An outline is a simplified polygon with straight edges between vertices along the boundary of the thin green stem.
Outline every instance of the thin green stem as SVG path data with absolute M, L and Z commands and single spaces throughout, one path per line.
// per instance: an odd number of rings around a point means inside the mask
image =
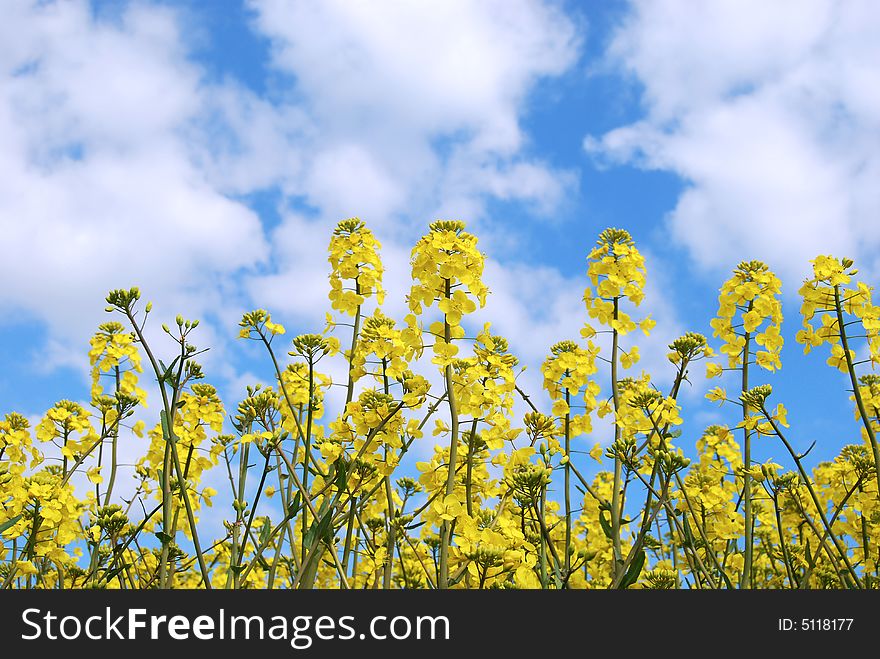
M 774 419 L 762 404 L 760 410 L 771 426 L 774 432 L 778 436 L 793 459 L 812 500 L 828 536 L 832 541 L 853 580 L 859 588 L 863 587 L 859 578 L 849 559 L 846 547 L 841 545 L 841 541 L 833 532 L 822 505 L 816 493 L 811 480 L 804 467 L 800 458 L 782 432 Z
M 751 463 L 751 431 L 745 423 L 743 429 L 744 438 L 743 442 L 744 522 L 744 550 L 742 575 L 740 585 L 742 589 L 750 589 L 753 560 L 753 527 L 752 496 L 751 492 L 752 480 L 750 471 Z M 743 351 L 741 392 L 745 393 L 749 388 L 749 362 L 751 334 L 745 331 L 745 341 Z M 743 404 L 743 420 L 748 418 L 748 406 Z M 753 301 L 749 301 L 748 310 L 752 311 Z
M 866 409 L 857 378 L 843 318 L 843 306 L 840 295 L 839 285 L 834 285 L 834 299 L 840 338 L 857 408 L 866 431 L 873 456 L 878 487 L 878 497 L 880 497 L 880 449 L 875 432 Z
M 615 580 L 620 573 L 623 565 L 621 538 L 622 503 L 621 498 L 622 464 L 620 457 L 616 455 L 614 464 L 611 512 L 612 547 L 614 564 L 613 576 Z M 620 406 L 618 387 L 618 368 L 619 332 L 615 327 L 612 331 L 612 350 L 610 359 L 612 395 L 615 412 L 615 419 L 618 418 Z M 613 320 L 615 324 L 619 317 L 619 298 L 615 297 L 613 301 Z M 620 426 L 615 422 L 614 427 L 615 443 L 620 439 Z
M 564 495 L 565 521 L 564 576 L 566 584 L 571 574 L 572 522 L 571 491 L 571 448 L 570 444 L 571 436 L 570 392 L 568 388 L 565 389 L 566 412 L 564 423 L 564 455 L 566 459 L 564 474 Z
M 459 435 L 459 425 L 457 401 L 454 389 L 454 383 L 452 365 L 447 363 L 444 372 L 446 391 L 450 414 L 450 425 L 451 435 L 448 464 L 448 472 L 445 495 L 449 496 L 454 493 Z M 449 577 L 448 554 L 451 541 L 451 526 L 448 521 L 444 519 L 440 531 L 440 554 L 438 588 L 447 590 Z M 447 344 L 452 344 L 451 327 L 447 315 L 444 315 L 444 339 Z M 445 296 L 448 300 L 451 296 L 451 280 L 445 279 Z

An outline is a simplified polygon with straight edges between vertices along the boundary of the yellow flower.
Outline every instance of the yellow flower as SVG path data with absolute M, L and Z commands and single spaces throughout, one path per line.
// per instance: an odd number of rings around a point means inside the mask
M 724 402 L 727 398 L 727 394 L 724 388 L 720 387 L 715 387 L 706 394 L 706 398 L 711 401 Z
M 381 245 L 371 232 L 359 218 L 354 217 L 339 222 L 330 241 L 328 259 L 331 265 L 329 300 L 333 309 L 354 316 L 367 298 L 375 296 L 379 304 L 383 303 L 384 293 L 382 286 L 383 268 L 379 254 Z M 343 283 L 347 280 L 353 281 L 352 287 L 347 289 Z M 328 317 L 328 323 L 333 321 Z
M 95 466 L 87 469 L 87 475 L 88 479 L 91 483 L 98 484 L 102 483 L 104 479 L 101 475 L 101 467 Z
M 772 371 L 781 367 L 779 356 L 783 343 L 780 331 L 782 320 L 782 307 L 780 299 L 781 281 L 760 261 L 741 262 L 735 269 L 732 276 L 721 287 L 717 316 L 710 323 L 714 335 L 724 341 L 720 351 L 728 356 L 728 366 L 732 369 L 742 368 L 747 335 L 754 338 L 755 344 L 765 347 L 765 351 L 759 351 L 755 358 L 758 366 Z M 763 327 L 762 332 L 756 331 Z
M 630 368 L 638 362 L 640 358 L 640 354 L 637 346 L 633 346 L 629 351 L 622 351 L 621 354 L 620 360 L 622 367 L 626 369 Z

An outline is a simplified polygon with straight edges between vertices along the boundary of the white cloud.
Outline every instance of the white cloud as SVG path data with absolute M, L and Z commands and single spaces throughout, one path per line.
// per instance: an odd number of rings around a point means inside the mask
M 272 245 L 276 255 L 276 272 L 250 278 L 248 286 L 251 298 L 267 309 L 293 315 L 301 322 L 322 323 L 327 302 L 329 265 L 326 250 L 330 235 L 320 223 L 311 221 L 299 215 L 289 214 L 284 216 L 282 224 L 272 233 Z
M 301 193 L 330 219 L 359 213 L 373 223 L 423 223 L 438 210 L 467 214 L 470 221 L 483 217 L 485 197 L 531 201 L 539 214 L 552 212 L 572 178 L 527 155 L 528 141 L 520 126 L 523 103 L 539 78 L 564 74 L 576 61 L 581 40 L 571 21 L 551 4 L 535 0 L 498 3 L 440 2 L 391 2 L 378 4 L 365 2 L 288 3 L 271 0 L 253 0 L 250 4 L 255 13 L 255 28 L 271 38 L 274 66 L 296 79 L 296 98 L 309 113 L 318 137 L 309 173 L 301 183 Z
M 383 145 L 399 143 L 399 136 L 440 135 L 458 130 L 471 131 L 484 149 L 516 150 L 523 139 L 518 124 L 518 105 L 538 76 L 562 74 L 574 61 L 578 39 L 571 23 L 561 12 L 542 2 L 530 1 L 470 3 L 462 0 L 412 3 L 400 1 L 380 3 L 335 1 L 290 3 L 277 0 L 253 0 L 259 29 L 273 39 L 275 63 L 294 74 L 309 103 L 333 130 L 359 137 L 379 127 L 382 131 L 368 136 Z
M 238 372 L 229 344 L 237 314 L 252 303 L 294 320 L 291 331 L 320 331 L 328 304 L 326 247 L 333 223 L 349 215 L 362 215 L 382 240 L 388 293 L 385 311 L 400 320 L 405 312 L 410 247 L 434 217 L 460 217 L 477 233 L 503 237 L 517 232 L 510 222 L 486 217 L 490 199 L 521 204 L 535 217 L 549 218 L 576 185 L 576 175 L 537 157 L 521 125 L 527 99 L 540 79 L 565 74 L 579 56 L 580 38 L 572 22 L 553 4 L 537 0 L 502 2 L 364 3 L 346 2 L 307 3 L 253 2 L 256 31 L 272 37 L 274 65 L 295 79 L 295 87 L 269 99 L 231 81 L 212 82 L 190 56 L 180 16 L 165 6 L 128 4 L 111 20 L 95 17 L 87 2 L 10 3 L 0 27 L 0 220 L 4 249 L 0 277 L 13 284 L 0 290 L 0 309 L 35 316 L 47 323 L 49 365 L 74 365 L 96 323 L 105 320 L 102 299 L 108 288 L 136 284 L 156 303 L 156 325 L 179 311 L 204 320 L 196 341 L 213 348 L 203 359 L 210 380 L 219 384 L 230 413 L 244 383 L 272 379 L 261 351 Z M 549 266 L 526 265 L 500 250 L 488 260 L 485 278 L 494 293 L 479 320 L 491 320 L 530 369 L 525 378 L 536 401 L 542 398 L 539 366 L 553 342 L 577 335 L 585 316 L 581 296 L 584 283 Z M 255 213 L 232 197 L 277 187 L 281 190 L 280 224 L 268 234 Z M 676 327 L 671 310 L 660 311 L 658 338 Z M 649 369 L 662 354 L 640 339 Z M 332 373 L 339 382 L 345 377 L 337 362 Z M 128 444 L 125 459 L 143 446 Z
M 316 202 L 326 216 L 342 219 L 359 215 L 379 219 L 389 214 L 403 211 L 406 192 L 401 184 L 376 156 L 361 145 L 353 143 L 345 143 L 337 146 L 328 146 L 320 151 L 315 157 L 305 183 L 310 198 Z
M 574 176 L 534 157 L 519 125 L 526 98 L 540 78 L 565 73 L 578 57 L 580 38 L 570 20 L 554 6 L 537 0 L 520 0 L 503 6 L 470 3 L 388 4 L 380 11 L 370 4 L 253 3 L 256 29 L 272 37 L 275 65 L 296 79 L 296 87 L 269 100 L 232 81 L 211 82 L 187 50 L 183 17 L 168 7 L 134 3 L 99 18 L 87 2 L 11 3 L 2 26 L 3 91 L 0 95 L 0 213 L 7 256 L 0 264 L 0 276 L 15 283 L 0 294 L 1 307 L 44 320 L 49 326 L 50 365 L 72 365 L 96 323 L 104 320 L 102 299 L 108 288 L 137 284 L 156 305 L 160 321 L 180 311 L 191 317 L 213 316 L 226 324 L 249 303 L 275 308 L 312 323 L 324 322 L 327 265 L 324 250 L 332 225 L 340 218 L 358 213 L 382 234 L 388 269 L 388 311 L 402 314 L 408 285 L 409 247 L 437 213 L 465 219 L 480 228 L 487 198 L 524 202 L 536 215 L 552 213 L 575 184 Z M 229 197 L 275 187 L 282 190 L 281 225 L 272 231 L 272 249 L 254 212 Z M 225 334 L 206 323 L 203 332 L 221 344 L 205 358 L 235 377 L 222 360 Z M 308 218 L 286 206 L 301 199 L 318 215 Z
M 231 194 L 243 194 L 279 186 L 290 194 L 301 194 L 301 179 L 306 169 L 307 142 L 315 139 L 314 126 L 305 111 L 299 106 L 288 103 L 274 103 L 257 95 L 241 85 L 227 79 L 222 85 L 204 86 L 200 89 L 204 100 L 202 112 L 191 125 L 189 147 L 199 168 L 204 171 L 209 181 L 219 189 Z
M 687 183 L 667 222 L 672 233 L 703 269 L 726 271 L 741 259 L 762 258 L 788 278 L 790 292 L 809 267 L 807 260 L 822 252 L 861 257 L 863 265 L 877 268 L 876 248 L 880 240 L 880 193 L 875 183 L 880 166 L 880 73 L 874 63 L 880 59 L 880 9 L 873 2 L 740 2 L 687 3 L 672 1 L 636 2 L 609 49 L 609 57 L 643 85 L 644 118 L 584 142 L 588 151 L 613 161 L 631 161 L 645 168 L 672 171 Z
M 323 324 L 327 287 L 326 246 L 336 220 L 355 215 L 362 217 L 382 242 L 386 273 L 386 313 L 402 319 L 410 281 L 409 254 L 412 246 L 433 218 L 462 218 L 477 235 L 510 235 L 516 228 L 504 219 L 494 220 L 485 212 L 488 199 L 519 203 L 535 217 L 549 218 L 577 185 L 577 177 L 535 156 L 520 124 L 528 96 L 540 79 L 565 74 L 577 61 L 581 40 L 573 22 L 553 4 L 534 0 L 480 3 L 461 2 L 389 3 L 342 2 L 298 3 L 252 0 L 255 29 L 271 38 L 273 66 L 295 79 L 295 100 L 310 119 L 310 133 L 304 138 L 307 164 L 301 177 L 286 177 L 285 191 L 317 210 L 311 217 L 294 210 L 283 212 L 282 225 L 272 233 L 274 271 L 250 277 L 248 287 L 255 299 L 314 327 Z M 553 326 L 556 306 L 564 305 L 569 291 L 555 288 L 544 319 L 526 309 L 530 301 L 513 295 L 493 307 L 498 318 L 508 318 L 507 326 L 531 330 L 526 323 Z M 533 269 L 517 264 L 515 255 L 496 254 L 491 268 L 500 292 L 516 281 L 560 276 L 553 268 Z
M 107 288 L 138 283 L 157 304 L 157 323 L 182 310 L 189 318 L 211 314 L 200 330 L 199 344 L 214 346 L 204 361 L 215 377 L 243 381 L 229 361 L 228 329 L 247 305 L 263 306 L 308 332 L 323 328 L 327 288 L 326 245 L 335 220 L 358 213 L 367 219 L 382 241 L 386 273 L 386 312 L 400 319 L 406 312 L 410 247 L 434 216 L 460 217 L 491 240 L 486 279 L 494 291 L 480 321 L 492 320 L 531 369 L 525 377 L 540 390 L 539 366 L 553 342 L 577 335 L 583 319 L 582 282 L 548 266 L 525 265 L 500 248 L 515 244 L 513 227 L 485 218 L 487 198 L 523 203 L 537 215 L 552 213 L 576 184 L 575 176 L 532 156 L 520 123 L 526 99 L 539 78 L 565 73 L 577 58 L 580 39 L 572 23 L 553 6 L 533 0 L 504 4 L 503 21 L 492 4 L 440 3 L 427 9 L 404 3 L 370 11 L 358 3 L 292 4 L 255 1 L 256 27 L 273 37 L 274 64 L 296 78 L 296 93 L 272 102 L 233 82 L 209 83 L 183 47 L 180 16 L 161 7 L 130 5 L 113 21 L 95 19 L 85 3 L 15 5 L 18 14 L 4 24 L 28 24 L 32 30 L 10 30 L 2 56 L 8 81 L 0 106 L 3 179 L 2 214 L 10 255 L 0 268 L 17 285 L 5 291 L 0 304 L 31 313 L 50 324 L 49 365 L 73 365 L 94 325 L 104 319 L 101 300 Z M 281 222 L 268 237 L 255 214 L 227 196 L 274 187 L 282 189 Z M 298 212 L 289 202 L 304 198 L 315 213 Z M 674 314 L 665 311 L 670 331 L 675 327 Z
M 87 2 L 28 3 L 14 2 L 6 4 L 0 32 L 0 221 L 4 255 L 0 262 L 0 304 L 7 322 L 26 317 L 44 320 L 50 329 L 41 366 L 87 366 L 83 352 L 87 337 L 106 317 L 103 300 L 109 288 L 140 286 L 146 299 L 155 300 L 158 322 L 182 312 L 189 318 L 221 314 L 242 297 L 234 275 L 262 261 L 268 253 L 260 220 L 249 208 L 226 197 L 194 159 L 190 139 L 197 123 L 210 114 L 214 96 L 229 98 L 236 92 L 209 91 L 200 69 L 189 61 L 178 15 L 166 8 L 132 3 L 113 18 L 96 18 Z M 209 363 L 223 351 L 223 335 L 204 323 L 200 337 L 218 341 L 217 349 L 204 358 Z

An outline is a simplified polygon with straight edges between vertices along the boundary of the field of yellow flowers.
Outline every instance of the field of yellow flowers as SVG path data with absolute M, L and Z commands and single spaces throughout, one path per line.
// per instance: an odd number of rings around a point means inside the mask
M 880 582 L 880 510 L 877 433 L 880 428 L 880 377 L 872 372 L 880 357 L 880 309 L 850 260 L 819 255 L 813 262 L 813 275 L 800 287 L 802 327 L 796 337 L 806 352 L 823 350 L 829 366 L 848 374 L 855 421 L 850 434 L 862 440 L 840 448 L 837 457 L 808 471 L 789 434 L 785 407 L 766 383 L 781 366 L 781 282 L 762 262 L 743 261 L 722 285 L 711 339 L 695 332 L 669 338 L 670 390 L 659 390 L 649 374 L 631 375 L 640 355 L 634 336 L 652 331 L 654 320 L 639 315 L 647 274 L 643 258 L 626 230 L 605 229 L 588 257 L 583 330 L 547 348 L 541 392 L 523 390 L 516 380 L 524 367 L 488 324 L 474 331 L 465 321 L 488 297 L 477 240 L 460 221 L 436 221 L 412 249 L 408 316 L 394 319 L 383 314 L 383 268 L 378 241 L 360 219 L 340 221 L 329 242 L 331 308 L 324 332 L 290 338 L 265 309 L 243 314 L 239 337 L 258 343 L 274 373 L 272 386 L 252 386 L 233 410 L 226 409 L 197 361 L 201 350 L 191 342 L 199 323 L 178 316 L 175 326 L 161 326 L 178 344 L 177 355 L 155 355 L 145 330 L 151 307 L 136 288 L 111 291 L 106 300 L 114 319 L 99 326 L 89 350 L 93 384 L 89 406 L 62 399 L 32 428 L 24 415 L 9 411 L 0 422 L 0 588 L 101 588 L 568 589 L 623 588 L 772 589 L 876 588 Z M 723 404 L 730 424 L 686 428 L 678 398 L 689 373 L 700 368 L 711 378 L 735 370 L 738 390 L 711 389 L 707 397 Z M 204 484 L 209 470 L 220 470 L 232 502 L 218 537 L 207 537 L 198 517 L 219 493 Z M 135 441 L 146 447 L 124 497 L 117 476 L 120 445 Z M 777 443 L 785 464 L 754 462 L 751 447 L 757 441 Z M 432 456 L 411 471 L 401 461 L 417 442 L 436 442 Z M 334 418 L 325 417 L 325 395 L 333 384 L 345 388 L 345 408 Z M 158 389 L 152 428 L 133 418 L 145 415 L 145 379 Z M 347 381 L 333 383 L 323 360 L 345 360 Z M 600 459 L 609 469 L 587 479 L 588 461 Z M 43 459 L 52 444 L 59 459 Z

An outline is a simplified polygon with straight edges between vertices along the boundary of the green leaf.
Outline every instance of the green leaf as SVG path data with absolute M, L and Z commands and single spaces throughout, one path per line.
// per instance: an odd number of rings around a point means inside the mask
M 609 521 L 605 519 L 604 511 L 600 511 L 599 516 L 599 521 L 603 531 L 608 539 L 613 539 L 613 535 L 612 528 Z
M 163 435 L 163 437 L 166 441 L 171 439 L 171 434 L 168 421 L 168 417 L 165 411 L 163 409 L 160 413 L 160 418 Z
M 347 468 L 344 462 L 340 461 L 337 461 L 336 483 L 337 489 L 342 492 L 346 490 L 347 486 Z
M 160 541 L 163 545 L 171 543 L 173 540 L 172 536 L 162 531 L 159 531 L 154 534 Z
M 2 533 L 13 526 L 22 518 L 21 514 L 18 515 L 6 521 L 7 522 L 0 523 L 0 533 Z
M 449 578 L 448 583 L 449 586 L 453 586 L 459 583 L 464 577 L 467 573 L 463 572 L 461 576 L 458 577 L 458 579 Z
M 646 555 L 644 550 L 641 548 L 621 581 L 621 588 L 625 589 L 636 582 L 638 579 L 645 563 Z
M 259 539 L 260 545 L 264 545 L 268 543 L 271 532 L 271 526 L 267 518 L 261 529 Z
M 686 516 L 683 519 L 683 526 L 685 534 L 686 541 L 690 544 L 691 547 L 695 547 L 695 542 L 690 525 Z
M 328 511 L 319 522 L 314 522 L 310 527 L 304 537 L 304 543 L 308 546 L 312 546 L 319 540 L 329 541 L 331 534 L 332 511 Z
M 322 504 L 319 509 L 317 516 L 323 517 L 325 513 L 330 507 L 331 501 L 331 497 L 324 497 Z
M 104 579 L 108 582 L 122 572 L 122 571 L 131 566 L 128 564 L 122 564 L 122 565 L 106 572 L 105 571 Z
M 291 504 L 288 508 L 287 513 L 287 520 L 294 518 L 298 513 L 300 509 L 301 499 L 301 493 L 297 492 Z
M 178 355 L 166 369 L 163 364 L 164 372 L 161 378 L 162 381 L 168 381 L 174 383 L 174 370 L 176 365 L 180 358 Z

